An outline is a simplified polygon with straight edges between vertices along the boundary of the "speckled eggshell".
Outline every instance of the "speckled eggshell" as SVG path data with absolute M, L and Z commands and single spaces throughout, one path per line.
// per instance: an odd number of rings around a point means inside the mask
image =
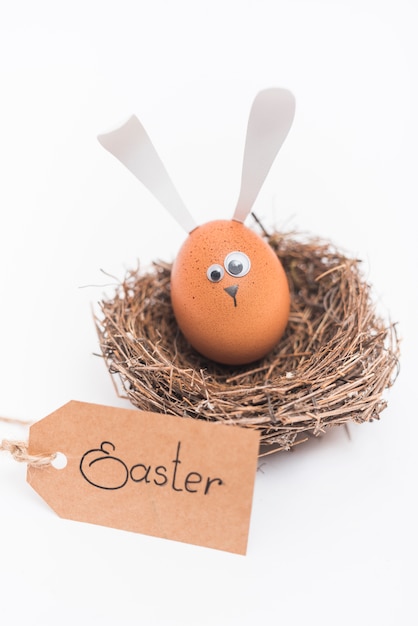
M 242 223 L 231 220 L 216 220 L 198 227 L 189 234 L 173 264 L 171 276 L 171 300 L 177 323 L 190 344 L 205 357 L 223 364 L 236 365 L 250 363 L 264 356 L 277 344 L 285 329 L 289 317 L 290 297 L 287 279 L 281 263 L 268 243 Z M 234 251 L 244 252 L 251 260 L 251 268 L 245 276 L 239 277 L 229 275 L 226 270 L 220 282 L 211 282 L 207 276 L 207 270 L 213 264 L 224 266 L 225 256 Z M 234 285 L 239 286 L 234 300 L 224 289 Z

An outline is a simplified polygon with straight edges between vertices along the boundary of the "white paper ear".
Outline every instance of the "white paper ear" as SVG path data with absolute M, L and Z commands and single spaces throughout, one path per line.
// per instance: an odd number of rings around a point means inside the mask
M 148 135 L 140 122 L 136 117 L 132 116 L 126 123 L 119 128 L 109 133 L 99 135 L 98 139 L 102 146 L 112 154 L 135 175 L 160 202 L 186 231 L 190 232 L 196 228 L 196 224 L 183 202 L 172 182 Z
M 248 123 L 243 165 L 240 195 L 237 204 L 233 217 L 236 221 L 244 222 L 250 212 L 277 154 L 289 131 L 293 121 L 295 110 L 295 98 L 290 91 L 279 88 L 274 88 L 260 91 L 254 101 L 251 109 Z

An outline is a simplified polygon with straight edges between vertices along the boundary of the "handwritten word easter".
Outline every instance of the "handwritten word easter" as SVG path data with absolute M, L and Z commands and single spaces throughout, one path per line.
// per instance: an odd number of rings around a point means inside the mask
M 181 472 L 180 466 L 183 462 L 180 458 L 181 442 L 178 442 L 175 458 L 171 461 L 172 466 L 137 463 L 129 467 L 124 461 L 113 454 L 116 450 L 116 446 L 112 442 L 104 441 L 99 447 L 87 451 L 82 457 L 80 464 L 80 471 L 84 479 L 93 486 L 105 490 L 116 490 L 121 489 L 130 481 L 136 483 L 151 484 L 161 487 L 168 487 L 177 492 L 200 493 L 208 496 L 212 487 L 224 485 L 224 481 L 218 477 L 212 478 L 208 476 L 204 476 L 198 471 Z

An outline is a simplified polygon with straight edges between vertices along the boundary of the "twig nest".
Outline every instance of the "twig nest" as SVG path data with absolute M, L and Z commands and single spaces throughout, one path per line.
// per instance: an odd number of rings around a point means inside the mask
M 385 323 L 375 312 L 369 286 L 362 278 L 358 260 L 347 258 L 330 244 L 316 239 L 300 241 L 293 235 L 274 234 L 266 238 L 282 263 L 288 277 L 292 298 L 290 318 L 284 335 L 276 347 L 268 356 L 253 364 L 239 367 L 223 366 L 207 360 L 191 348 L 177 327 L 170 301 L 170 264 L 155 263 L 152 270 L 143 274 L 138 270 L 129 272 L 112 299 L 101 301 L 97 325 L 102 353 L 111 374 L 116 376 L 119 393 L 126 396 L 139 409 L 236 425 L 259 430 L 261 435 L 261 454 L 290 449 L 313 435 L 323 434 L 331 425 L 367 422 L 378 418 L 386 403 L 384 392 L 394 382 L 398 368 L 399 344 L 394 325 Z

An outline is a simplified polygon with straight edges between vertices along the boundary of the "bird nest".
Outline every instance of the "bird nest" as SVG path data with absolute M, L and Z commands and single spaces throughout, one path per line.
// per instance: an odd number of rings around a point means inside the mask
M 103 299 L 96 321 L 102 353 L 120 395 L 125 396 L 139 409 L 239 426 L 259 430 L 261 439 L 260 455 L 291 448 L 312 436 L 318 436 L 334 425 L 368 422 L 378 418 L 386 405 L 383 392 L 395 381 L 398 368 L 399 344 L 394 325 L 386 322 L 376 314 L 368 284 L 363 280 L 358 260 L 347 258 L 330 243 L 315 239 L 300 241 L 296 235 L 275 233 L 269 236 L 263 233 L 281 261 L 288 276 L 292 302 L 288 326 L 277 347 L 263 359 L 250 365 L 235 367 L 219 365 L 204 358 L 191 347 L 178 329 L 170 302 L 170 264 L 158 262 L 146 274 L 137 270 L 129 272 L 111 299 Z

